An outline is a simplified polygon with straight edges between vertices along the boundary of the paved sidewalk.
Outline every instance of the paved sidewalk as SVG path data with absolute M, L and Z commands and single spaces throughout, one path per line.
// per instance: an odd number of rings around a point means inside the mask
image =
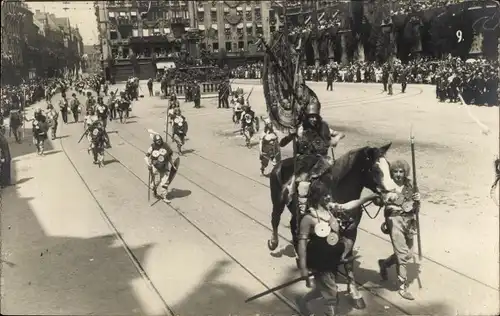
M 98 315 L 165 314 L 162 303 L 142 279 L 121 244 L 103 218 L 98 207 L 72 168 L 64 153 L 60 150 L 59 141 L 48 144 L 45 158 L 36 155 L 34 146 L 27 137 L 23 144 L 11 144 L 13 177 L 14 185 L 1 191 L 1 210 L 0 214 L 1 232 L 1 314 L 94 314 Z M 146 244 L 133 249 L 135 255 L 145 257 L 151 245 Z

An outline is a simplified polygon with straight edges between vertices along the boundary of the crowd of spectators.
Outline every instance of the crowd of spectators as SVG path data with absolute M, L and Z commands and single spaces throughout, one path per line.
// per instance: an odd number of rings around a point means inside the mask
M 498 105 L 497 94 L 498 80 L 498 64 L 484 59 L 471 59 L 464 61 L 458 58 L 448 58 L 443 60 L 421 59 L 411 61 L 403 65 L 399 60 L 395 60 L 393 68 L 394 83 L 405 82 L 411 84 L 430 84 L 436 86 L 436 97 L 441 101 L 449 100 L 454 103 L 459 101 L 456 91 L 460 91 L 465 102 L 478 105 Z M 343 66 L 337 64 L 321 66 L 317 68 L 313 66 L 302 67 L 302 71 L 306 80 L 313 81 L 327 81 L 327 77 L 331 74 L 336 82 L 349 82 L 382 83 L 387 80 L 389 69 L 388 64 L 380 64 L 364 62 L 358 62 Z M 250 79 L 261 79 L 262 71 L 262 63 L 244 65 L 230 71 L 231 78 Z
M 431 9 L 441 7 L 466 1 L 467 0 L 425 0 L 415 1 L 399 0 L 393 2 L 393 10 L 391 11 L 391 15 L 405 15 L 412 12 L 428 10 Z
M 219 82 L 225 80 L 228 76 L 228 71 L 219 67 L 209 66 L 207 67 L 203 66 L 201 67 L 175 68 L 166 69 L 163 73 L 159 73 L 157 79 L 169 82 L 172 85 L 184 83 L 205 82 Z

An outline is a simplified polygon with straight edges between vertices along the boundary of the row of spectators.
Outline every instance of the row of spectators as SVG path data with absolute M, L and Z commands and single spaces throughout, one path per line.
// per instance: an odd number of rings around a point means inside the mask
M 219 82 L 225 80 L 228 76 L 227 70 L 222 69 L 218 67 L 191 67 L 189 68 L 172 68 L 164 70 L 164 72 L 158 72 L 157 76 L 157 80 L 167 81 L 172 85 L 183 83 L 206 82 Z
M 428 10 L 431 9 L 445 6 L 455 4 L 466 1 L 467 0 L 425 0 L 417 1 L 400 0 L 392 2 L 395 9 L 391 11 L 391 15 L 404 15 L 408 14 L 412 12 Z
M 470 59 L 466 61 L 451 57 L 444 60 L 436 60 L 424 59 L 414 60 L 404 65 L 398 60 L 394 61 L 392 77 L 394 83 L 432 84 L 436 86 L 436 97 L 441 101 L 449 100 L 456 103 L 459 99 L 456 91 L 460 91 L 466 102 L 478 105 L 498 105 L 497 95 L 498 81 L 498 63 L 488 61 L 484 59 Z M 336 64 L 316 68 L 311 66 L 301 68 L 307 81 L 327 81 L 328 79 L 339 82 L 386 83 L 390 69 L 388 64 L 381 64 L 359 62 L 344 66 Z M 262 63 L 246 65 L 232 70 L 230 74 L 232 78 L 251 79 L 261 79 Z

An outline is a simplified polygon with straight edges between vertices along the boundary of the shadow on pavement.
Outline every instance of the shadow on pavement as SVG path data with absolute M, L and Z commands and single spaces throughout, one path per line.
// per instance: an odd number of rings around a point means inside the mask
M 32 197 L 20 197 L 18 191 L 18 186 L 11 186 L 0 191 L 3 199 L 4 207 L 0 213 L 0 221 L 2 237 L 1 259 L 2 269 L 2 295 L 1 314 L 50 314 L 71 315 L 84 314 L 107 315 L 145 315 L 132 286 L 140 276 L 116 237 L 112 234 L 88 238 L 47 235 L 32 209 L 31 203 Z M 12 156 L 17 159 L 32 152 L 35 146 L 21 145 L 12 146 Z M 151 246 L 149 244 L 131 249 L 139 261 L 143 262 Z M 12 165 L 13 182 L 16 178 L 16 160 Z M 71 212 L 71 201 L 65 201 L 63 196 L 60 202 L 68 204 L 68 212 Z M 18 179 L 18 184 L 26 183 L 30 178 Z
M 189 196 L 192 192 L 189 190 L 175 189 L 174 187 L 167 195 L 167 197 L 170 199 L 181 198 Z
M 184 300 L 171 307 L 176 315 L 190 316 L 207 315 L 278 315 L 289 316 L 294 314 L 293 310 L 286 306 L 276 297 L 271 295 L 264 300 L 257 300 L 247 303 L 244 301 L 249 297 L 257 293 L 247 293 L 238 286 L 227 283 L 222 279 L 227 279 L 224 275 L 226 270 L 233 269 L 234 262 L 227 260 L 217 262 L 217 264 L 199 281 L 199 286 L 185 296 Z
M 60 150 L 54 150 L 52 151 L 45 151 L 44 155 L 47 156 L 49 156 L 55 154 L 62 153 L 62 151 Z
M 31 129 L 26 128 L 25 132 L 25 136 L 22 140 L 21 144 L 16 143 L 13 137 L 7 137 L 9 143 L 11 155 L 13 161 L 23 156 L 30 154 L 36 153 L 37 149 L 33 142 L 33 135 Z M 46 155 L 50 151 L 55 149 L 52 144 L 49 140 L 46 140 L 44 145 Z

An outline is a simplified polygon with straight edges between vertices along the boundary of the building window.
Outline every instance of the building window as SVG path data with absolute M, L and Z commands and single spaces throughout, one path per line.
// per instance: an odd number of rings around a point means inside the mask
M 217 12 L 213 12 L 212 10 L 211 15 L 211 21 L 217 21 Z
M 133 29 L 132 32 L 132 36 L 134 37 L 138 37 L 139 36 L 139 32 L 138 29 Z
M 118 36 L 117 32 L 115 31 L 110 31 L 110 40 L 117 40 Z
M 252 12 L 250 11 L 246 11 L 245 16 L 246 16 L 246 20 L 248 21 L 252 21 L 253 20 L 252 16 Z
M 270 32 L 275 32 L 276 30 L 276 26 L 272 25 L 270 27 Z
M 256 33 L 258 35 L 263 35 L 263 30 L 262 26 L 257 26 Z
M 249 34 L 253 34 L 253 27 L 251 26 L 247 26 L 246 29 L 246 33 Z
M 227 52 L 231 52 L 232 50 L 232 44 L 231 42 L 227 42 L 226 41 L 225 46 Z
M 123 48 L 123 52 L 122 56 L 125 58 L 127 58 L 129 55 L 129 48 Z
M 204 12 L 198 12 L 197 14 L 197 18 L 199 22 L 204 22 L 204 16 L 205 16 Z
M 243 41 L 239 41 L 238 44 L 238 49 L 244 49 L 244 42 Z
M 214 52 L 217 52 L 219 49 L 219 44 L 218 42 L 214 42 L 213 44 L 212 42 L 212 47 Z
M 260 8 L 255 8 L 254 10 L 255 14 L 255 18 L 256 20 L 260 20 L 261 18 L 261 12 Z

